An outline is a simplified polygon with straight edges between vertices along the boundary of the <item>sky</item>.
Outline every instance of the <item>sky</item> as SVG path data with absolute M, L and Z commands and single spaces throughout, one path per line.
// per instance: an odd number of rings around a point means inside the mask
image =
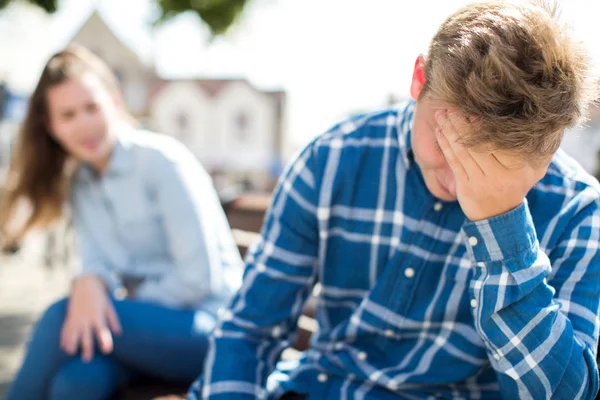
M 288 93 L 287 126 L 288 139 L 295 144 L 305 143 L 341 118 L 353 112 L 385 105 L 390 94 L 400 97 L 407 97 L 415 57 L 426 51 L 429 41 L 444 18 L 470 0 L 421 0 L 417 1 L 379 0 L 252 0 L 242 20 L 223 37 L 211 40 L 207 30 L 195 15 L 183 15 L 152 30 L 149 23 L 157 16 L 155 0 L 63 0 L 58 13 L 50 16 L 26 6 L 13 6 L 0 14 L 0 79 L 6 78 L 15 90 L 26 92 L 31 90 L 48 56 L 65 44 L 87 18 L 93 8 L 97 8 L 122 40 L 155 66 L 162 77 L 246 77 L 259 88 L 284 90 Z M 599 28 L 600 2 L 585 0 L 566 0 L 561 3 L 563 20 L 571 21 L 579 35 L 587 41 L 593 55 L 600 60 Z

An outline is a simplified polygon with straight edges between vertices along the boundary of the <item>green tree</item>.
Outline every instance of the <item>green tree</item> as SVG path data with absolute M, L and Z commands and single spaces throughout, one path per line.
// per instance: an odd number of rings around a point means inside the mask
M 250 0 L 154 0 L 160 8 L 161 14 L 156 22 L 160 23 L 184 12 L 195 12 L 208 27 L 213 35 L 220 35 L 226 32 L 228 28 L 234 24 L 240 16 Z M 26 1 L 42 8 L 49 13 L 54 13 L 60 5 L 60 0 L 0 0 L 0 10 L 13 1 Z

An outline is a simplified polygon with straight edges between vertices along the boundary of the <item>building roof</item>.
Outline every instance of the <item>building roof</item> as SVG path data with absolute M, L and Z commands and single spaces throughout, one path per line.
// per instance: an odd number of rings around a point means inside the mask
M 193 83 L 197 85 L 210 97 L 215 97 L 220 93 L 228 86 L 234 83 L 242 83 L 246 85 L 256 92 L 265 94 L 275 96 L 281 101 L 285 94 L 284 90 L 262 90 L 257 88 L 248 81 L 247 79 L 238 77 L 231 77 L 229 78 L 206 78 L 184 79 L 160 79 L 150 93 L 149 98 L 149 102 L 152 102 L 161 91 L 169 84 L 177 82 Z
M 88 24 L 93 21 L 96 20 L 105 27 L 107 32 L 114 37 L 117 41 L 121 43 L 126 50 L 143 65 L 150 68 L 152 65 L 152 60 L 142 54 L 138 51 L 138 47 L 129 44 L 125 38 L 119 36 L 118 32 L 102 14 L 98 9 L 92 9 L 89 15 L 81 24 L 70 38 L 67 43 L 74 41 Z

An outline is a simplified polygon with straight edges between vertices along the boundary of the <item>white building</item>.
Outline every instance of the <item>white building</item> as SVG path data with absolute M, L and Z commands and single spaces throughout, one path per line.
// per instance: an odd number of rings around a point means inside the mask
M 243 78 L 219 79 L 163 80 L 158 78 L 150 61 L 145 60 L 117 36 L 98 12 L 93 12 L 71 41 L 85 46 L 98 55 L 110 66 L 120 80 L 125 100 L 132 113 L 150 129 L 175 136 L 190 148 L 213 175 L 218 186 L 225 186 L 232 183 L 247 183 L 256 189 L 270 190 L 282 165 L 283 151 L 285 95 L 282 91 L 265 91 L 257 88 Z
M 188 145 L 209 171 L 216 175 L 223 173 L 233 174 L 239 180 L 248 181 L 262 188 L 268 187 L 281 159 L 281 139 L 283 135 L 282 114 L 285 98 L 284 92 L 272 92 L 259 90 L 243 79 L 200 79 L 193 80 L 161 81 L 150 98 L 149 105 L 150 125 L 158 131 L 173 135 Z

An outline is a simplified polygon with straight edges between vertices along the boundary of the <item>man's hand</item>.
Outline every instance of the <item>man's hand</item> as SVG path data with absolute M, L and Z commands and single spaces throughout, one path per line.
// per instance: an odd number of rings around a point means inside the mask
M 101 351 L 106 355 L 113 351 L 113 343 L 112 334 L 121 334 L 121 326 L 111 300 L 106 292 L 104 284 L 101 279 L 93 276 L 86 276 L 78 279 L 74 283 L 69 301 L 67 315 L 61 331 L 61 346 L 69 355 L 75 355 L 80 348 L 82 359 L 87 362 L 93 360 L 94 346 L 94 337 L 95 335 Z
M 472 134 L 473 127 L 470 121 L 458 111 L 439 110 L 434 114 L 439 125 L 436 129 L 436 137 L 446 159 L 453 172 L 456 183 L 456 193 L 460 206 L 469 220 L 476 221 L 487 219 L 503 214 L 519 206 L 531 188 L 545 175 L 548 164 L 535 168 L 528 164 L 516 166 L 508 165 L 507 161 L 492 153 L 475 152 L 458 143 L 458 139 L 463 135 Z

